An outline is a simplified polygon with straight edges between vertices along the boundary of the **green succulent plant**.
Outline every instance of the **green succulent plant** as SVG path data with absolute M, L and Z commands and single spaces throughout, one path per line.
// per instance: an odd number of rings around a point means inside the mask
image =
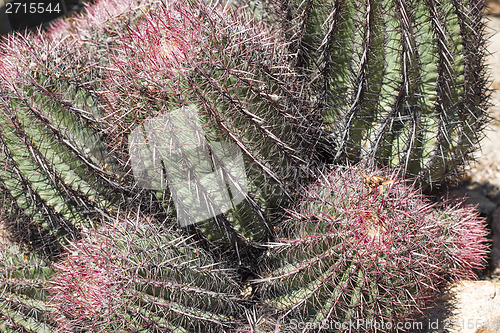
M 473 157 L 488 121 L 488 94 L 484 62 L 485 50 L 484 39 L 483 2 L 454 0 L 438 1 L 360 1 L 336 1 L 309 0 L 305 1 L 280 1 L 264 7 L 274 14 L 275 22 L 281 22 L 282 29 L 290 42 L 290 53 L 295 55 L 295 65 L 309 77 L 308 81 L 316 106 L 323 115 L 325 130 L 329 132 L 332 144 L 331 158 L 335 164 L 362 160 L 369 165 L 388 166 L 400 170 L 404 178 L 416 178 L 421 186 L 431 189 L 456 180 L 463 172 L 463 166 Z
M 98 2 L 81 15 L 55 23 L 50 32 L 11 35 L 0 42 L 0 189 L 2 219 L 11 235 L 31 252 L 24 255 L 20 247 L 2 248 L 0 266 L 0 328 L 9 331 L 246 332 L 316 331 L 318 326 L 360 319 L 395 323 L 424 311 L 445 280 L 474 277 L 473 269 L 482 267 L 486 251 L 484 225 L 470 207 L 430 204 L 417 190 L 400 179 L 410 177 L 427 189 L 441 186 L 456 176 L 477 146 L 487 119 L 481 12 L 479 1 L 448 0 L 438 1 L 319 0 L 212 3 L 195 0 L 115 0 Z M 391 172 L 370 167 L 384 164 Z M 321 330 L 338 332 L 336 325 Z
M 135 136 L 125 129 L 122 134 L 142 143 L 141 150 L 150 149 L 150 157 L 141 156 L 141 162 L 147 159 L 152 160 L 155 152 L 163 157 L 165 191 L 157 191 L 179 197 L 181 191 L 191 186 L 187 200 L 198 200 L 195 204 L 216 211 L 207 220 L 188 223 L 202 232 L 210 242 L 228 241 L 242 250 L 250 244 L 272 238 L 274 223 L 279 219 L 281 208 L 289 205 L 298 185 L 314 173 L 314 166 L 322 163 L 312 148 L 318 141 L 319 132 L 311 123 L 308 102 L 304 96 L 302 78 L 287 65 L 288 55 L 285 48 L 280 48 L 285 42 L 273 31 L 240 13 L 193 6 L 188 7 L 179 5 L 173 10 L 167 5 L 161 10 L 148 12 L 147 19 L 133 27 L 121 46 L 116 48 L 114 55 L 118 70 L 110 73 L 109 81 L 114 84 L 109 90 L 116 100 L 116 117 L 126 113 L 127 124 L 141 125 L 144 134 Z M 230 200 L 217 198 L 223 190 L 215 190 L 201 179 L 200 173 L 221 170 L 222 180 L 231 192 Z M 228 165 L 228 160 L 239 159 L 245 167 L 241 175 L 235 175 Z M 177 216 L 190 214 L 176 201 Z M 138 102 L 132 95 L 141 92 L 147 96 Z M 145 173 L 153 169 L 152 164 L 140 166 Z M 229 200 L 233 206 L 221 209 Z M 125 91 L 121 94 L 113 93 L 121 88 Z M 176 176 L 179 180 L 178 186 L 174 186 Z M 156 138 L 150 137 L 156 129 Z
M 0 331 L 5 332 L 55 332 L 54 327 L 54 323 L 51 319 L 50 314 L 52 309 L 48 303 L 47 283 L 55 272 L 52 265 L 38 255 L 30 252 L 16 244 L 8 241 L 0 228 L 0 326 Z
M 98 115 L 103 113 L 99 103 L 99 65 L 106 63 L 105 52 L 92 48 L 86 48 L 85 36 L 108 38 L 116 32 L 108 32 L 102 27 L 89 28 L 91 21 L 96 21 L 91 14 L 87 21 L 82 18 L 62 23 L 49 34 L 31 33 L 26 36 L 13 35 L 4 40 L 0 60 L 0 138 L 2 166 L 0 173 L 0 187 L 7 227 L 13 234 L 36 249 L 54 257 L 61 253 L 64 240 L 77 238 L 80 231 L 90 227 L 93 218 L 114 209 L 125 202 L 129 194 L 121 181 L 123 177 L 116 168 L 116 159 L 106 145 L 104 129 L 105 124 L 99 122 Z M 111 17 L 106 20 L 115 30 L 126 29 L 126 23 Z
M 24 214 L 14 223 L 22 234 L 29 226 L 34 234 L 57 240 L 77 238 L 80 231 L 90 227 L 93 217 L 138 204 L 161 221 L 176 213 L 179 223 L 192 227 L 209 242 L 232 246 L 240 252 L 272 237 L 274 223 L 281 217 L 282 208 L 292 203 L 298 185 L 312 175 L 316 166 L 322 163 L 312 148 L 319 140 L 318 128 L 312 125 L 301 77 L 287 65 L 288 55 L 278 34 L 241 13 L 225 11 L 195 2 L 143 2 L 141 7 L 134 6 L 132 1 L 97 5 L 87 16 L 57 25 L 51 33 L 9 38 L 9 49 L 3 53 L 1 139 L 4 167 L 0 178 L 11 215 Z M 206 206 L 205 214 L 192 213 L 199 206 Z M 233 161 L 239 167 L 237 176 L 230 165 Z
M 101 223 L 100 228 L 94 230 L 81 240 L 72 244 L 65 258 L 56 265 L 57 273 L 50 283 L 51 304 L 55 309 L 54 317 L 63 331 L 89 331 L 94 332 L 109 331 L 132 332 L 225 332 L 236 326 L 244 303 L 236 270 L 198 246 L 191 240 L 181 235 L 171 228 L 158 227 L 145 216 L 119 216 L 114 221 Z
M 438 206 L 429 202 L 413 186 L 392 179 L 396 173 L 360 169 L 356 166 L 330 172 L 308 188 L 299 207 L 290 213 L 290 218 L 282 227 L 276 241 L 268 245 L 269 250 L 262 258 L 260 278 L 255 281 L 267 312 L 275 315 L 276 327 L 282 327 L 284 331 L 339 332 L 354 328 L 347 324 L 354 323 L 357 332 L 372 332 L 377 326 L 382 332 L 405 331 L 397 324 L 415 320 L 437 296 L 444 282 L 475 277 L 474 269 L 484 267 L 487 248 L 484 222 L 472 207 L 462 207 L 458 204 L 443 203 Z

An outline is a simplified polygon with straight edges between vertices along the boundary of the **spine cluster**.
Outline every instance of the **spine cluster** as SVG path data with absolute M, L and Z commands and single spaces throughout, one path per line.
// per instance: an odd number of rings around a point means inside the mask
M 230 267 L 175 231 L 167 228 L 155 226 L 145 217 L 139 214 L 135 216 L 124 216 L 111 222 L 103 222 L 100 230 L 94 230 L 79 242 L 73 243 L 64 259 L 56 265 L 57 273 L 51 283 L 51 302 L 55 309 L 54 316 L 64 331 L 110 331 L 135 332 L 139 331 L 156 332 L 224 332 L 235 326 L 240 319 L 239 315 L 243 310 L 243 300 L 240 295 L 240 288 L 235 269 Z
M 51 264 L 35 253 L 31 253 L 26 249 L 1 237 L 0 242 L 0 329 L 3 332 L 54 332 L 55 322 L 51 317 L 52 309 L 49 304 L 48 287 L 48 282 L 54 274 L 55 270 Z M 3 232 L 1 224 L 0 227 L 0 235 L 6 236 Z
M 331 1 L 310 0 L 306 1 L 280 1 L 274 18 L 282 22 L 284 32 L 290 41 L 291 53 L 296 55 L 296 65 L 307 75 L 333 145 L 332 161 L 339 163 L 358 161 L 398 168 L 405 177 L 416 178 L 420 185 L 429 188 L 438 187 L 446 181 L 452 181 L 463 172 L 462 165 L 470 158 L 482 136 L 482 130 L 487 122 L 488 92 L 485 84 L 484 41 L 476 37 L 483 34 L 482 3 L 450 0 L 444 1 Z

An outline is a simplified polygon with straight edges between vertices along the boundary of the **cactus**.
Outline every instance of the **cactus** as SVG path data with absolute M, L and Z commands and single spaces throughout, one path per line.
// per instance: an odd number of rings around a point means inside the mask
M 296 54 L 295 65 L 310 77 L 310 85 L 317 107 L 322 113 L 326 130 L 330 133 L 334 149 L 331 153 L 332 162 L 365 161 L 369 165 L 382 165 L 400 169 L 405 178 L 416 178 L 421 185 L 428 189 L 438 187 L 449 181 L 457 180 L 466 161 L 471 159 L 488 121 L 486 109 L 488 105 L 484 59 L 484 51 L 482 1 L 449 0 L 443 1 L 340 1 L 307 0 L 303 1 L 278 1 L 275 12 L 291 45 L 290 53 Z
M 112 223 L 102 222 L 100 228 L 90 232 L 83 239 L 72 244 L 66 257 L 56 265 L 57 273 L 50 285 L 51 302 L 56 311 L 55 317 L 63 323 L 60 327 L 63 331 L 71 331 L 170 332 L 225 332 L 238 323 L 238 317 L 243 311 L 243 300 L 240 295 L 241 288 L 236 278 L 236 271 L 194 244 L 191 240 L 182 236 L 172 229 L 157 226 L 138 214 L 119 217 Z
M 54 272 L 54 269 L 43 258 L 36 254 L 28 252 L 18 245 L 7 241 L 6 236 L 2 235 L 1 224 L 0 227 L 0 331 L 5 332 L 55 332 L 54 327 L 54 323 L 50 318 L 51 310 L 48 301 L 46 286 L 48 281 Z
M 276 322 L 274 318 L 272 318 L 266 314 L 262 314 L 260 309 L 253 309 L 245 311 L 245 323 L 237 327 L 232 333 L 260 333 L 281 332 L 281 327 L 276 326 Z
M 289 329 L 305 328 L 316 333 L 320 327 L 328 332 L 343 331 L 345 323 L 355 322 L 357 332 L 372 332 L 376 324 L 383 331 L 389 331 L 399 323 L 417 318 L 436 296 L 444 282 L 467 278 L 474 278 L 474 269 L 483 267 L 487 250 L 485 224 L 473 208 L 450 203 L 430 204 L 413 186 L 391 179 L 396 174 L 379 171 L 360 171 L 356 166 L 344 170 L 340 169 L 324 176 L 318 183 L 309 188 L 299 208 L 290 213 L 290 218 L 283 226 L 280 234 L 263 257 L 261 277 L 253 282 L 259 285 L 258 292 L 269 311 L 275 313 L 277 325 Z
M 86 49 L 83 40 L 91 33 L 102 38 L 107 38 L 112 34 L 96 27 L 92 32 L 84 20 L 61 23 L 49 34 L 16 35 L 9 37 L 3 42 L 0 57 L 0 139 L 2 164 L 0 174 L 0 187 L 2 191 L 3 209 L 7 215 L 7 226 L 14 235 L 30 244 L 36 250 L 41 250 L 54 257 L 61 253 L 61 239 L 75 239 L 81 230 L 91 227 L 90 219 L 112 209 L 126 197 L 127 193 L 120 181 L 121 176 L 116 169 L 116 162 L 106 146 L 101 123 L 95 118 L 102 111 L 98 103 L 100 87 L 98 83 L 99 69 L 84 67 L 85 63 L 94 66 L 106 63 L 105 54 L 95 49 Z M 125 29 L 127 21 L 109 18 L 109 24 L 115 24 L 114 29 Z
M 46 291 L 36 280 L 46 276 L 26 275 L 25 290 L 8 276 L 1 282 L 9 293 L 22 293 L 29 289 L 29 296 L 0 301 L 9 330 L 101 331 L 250 332 L 288 331 L 301 321 L 314 331 L 320 325 L 359 319 L 390 323 L 414 317 L 423 311 L 444 281 L 473 277 L 473 270 L 482 266 L 486 249 L 482 222 L 469 207 L 429 204 L 417 190 L 397 179 L 402 174 L 416 177 L 420 185 L 437 186 L 471 154 L 485 123 L 481 38 L 472 37 L 483 28 L 472 0 L 470 13 L 461 1 L 395 1 L 395 11 L 389 2 L 313 1 L 278 3 L 283 16 L 281 27 L 271 27 L 273 14 L 267 1 L 249 6 L 258 19 L 244 11 L 197 1 L 116 0 L 99 2 L 83 16 L 56 23 L 51 32 L 6 37 L 0 56 L 0 195 L 8 229 L 32 249 L 58 260 L 56 277 L 49 283 L 51 308 L 46 307 Z M 378 177 L 356 165 L 321 176 L 325 162 L 345 162 L 350 159 L 389 166 L 393 172 Z M 260 274 L 250 285 L 237 268 Z M 172 225 L 174 213 L 185 231 Z M 313 186 L 306 185 L 320 176 L 322 180 Z M 287 222 L 280 224 L 288 209 Z
M 88 17 L 58 24 L 50 34 L 8 39 L 10 47 L 2 56 L 6 63 L 0 73 L 2 80 L 2 140 L 4 165 L 0 180 L 13 215 L 20 213 L 38 233 L 55 239 L 76 237 L 81 229 L 89 228 L 93 216 L 140 204 L 163 221 L 174 212 L 172 197 L 181 198 L 183 190 L 191 188 L 189 200 L 199 200 L 191 205 L 205 205 L 210 213 L 198 221 L 184 200 L 175 200 L 177 215 L 192 218 L 184 223 L 217 243 L 234 245 L 240 251 L 256 242 L 272 239 L 273 225 L 280 217 L 281 207 L 288 205 L 295 195 L 295 187 L 313 174 L 314 164 L 322 164 L 312 148 L 318 140 L 301 79 L 288 65 L 285 42 L 264 26 L 237 12 L 228 12 L 196 2 L 144 2 L 142 7 L 133 7 L 129 1 L 117 1 L 112 18 L 105 20 L 101 12 L 111 11 L 109 3 L 90 10 Z M 143 132 L 158 123 L 166 127 L 175 113 L 188 120 L 176 131 L 163 127 L 154 142 Z M 199 174 L 213 169 L 217 172 L 218 187 L 201 182 Z M 226 165 L 240 156 L 245 169 L 238 176 Z M 173 179 L 192 180 L 190 185 L 163 186 L 168 180 L 172 185 Z M 142 172 L 155 180 L 146 187 L 138 175 Z M 122 13 L 127 15 L 126 23 L 118 23 Z M 26 222 L 16 222 L 19 229 L 24 230 Z M 229 198 L 219 197 L 221 192 L 229 192 Z M 131 164 L 139 159 L 140 167 Z M 160 135 L 169 134 L 168 140 Z
M 283 41 L 261 24 L 254 22 L 242 14 L 195 5 L 187 6 L 176 3 L 170 7 L 148 12 L 146 20 L 131 28 L 131 33 L 115 51 L 117 70 L 109 77 L 111 97 L 115 100 L 117 112 L 112 115 L 119 117 L 126 114 L 131 124 L 124 122 L 127 128 L 140 124 L 136 119 L 147 119 L 142 124 L 145 132 L 152 133 L 151 126 L 147 127 L 148 122 L 161 119 L 161 127 L 156 130 L 162 134 L 169 133 L 163 144 L 160 138 L 146 146 L 162 155 L 170 185 L 177 174 L 180 179 L 193 179 L 191 198 L 199 196 L 202 203 L 215 210 L 219 209 L 216 195 L 201 183 L 196 183 L 198 168 L 222 170 L 224 179 L 231 188 L 234 207 L 200 223 L 186 223 L 201 229 L 210 241 L 227 240 L 241 248 L 250 243 L 272 239 L 273 225 L 280 215 L 278 207 L 287 205 L 299 183 L 311 175 L 314 163 L 320 163 L 312 148 L 318 140 L 304 96 L 302 78 L 287 66 L 288 58 Z M 225 165 L 219 145 L 241 154 L 245 167 L 246 192 L 238 187 L 242 185 Z M 175 113 L 189 120 L 178 126 L 161 116 Z M 177 187 L 169 186 L 168 190 L 174 196 L 179 196 Z M 191 157 L 193 148 L 205 153 Z M 133 97 L 141 94 L 148 96 L 138 100 Z M 177 216 L 183 208 L 176 204 Z M 243 201 L 234 200 L 235 196 L 243 196 Z M 141 143 L 147 139 L 134 136 Z M 167 161 L 178 158 L 179 164 Z M 128 135 L 129 131 L 124 129 L 123 134 Z

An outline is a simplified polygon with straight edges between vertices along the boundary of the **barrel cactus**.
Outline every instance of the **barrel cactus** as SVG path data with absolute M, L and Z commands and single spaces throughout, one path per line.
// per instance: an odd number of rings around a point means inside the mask
M 126 23 L 112 16 L 107 20 L 114 26 L 115 32 L 109 33 L 102 27 L 89 31 L 91 19 L 62 23 L 49 34 L 30 34 L 26 36 L 10 36 L 3 42 L 0 57 L 0 133 L 1 157 L 0 186 L 7 227 L 15 235 L 38 251 L 42 251 L 54 257 L 62 252 L 61 239 L 74 239 L 80 231 L 90 227 L 90 220 L 95 216 L 108 212 L 124 202 L 129 195 L 121 181 L 122 177 L 117 168 L 116 160 L 108 149 L 102 131 L 103 125 L 96 118 L 102 110 L 98 103 L 100 86 L 98 78 L 101 74 L 98 68 L 88 69 L 81 64 L 106 65 L 106 54 L 95 49 L 85 48 L 84 36 L 107 38 L 120 29 L 126 29 Z M 110 6 L 114 11 L 106 10 L 111 15 L 118 15 L 129 7 Z
M 8 38 L 9 48 L 2 56 L 2 139 L 4 167 L 0 176 L 12 215 L 25 214 L 18 227 L 28 225 L 47 238 L 75 238 L 81 229 L 89 228 L 92 215 L 111 214 L 121 207 L 139 205 L 163 222 L 175 213 L 180 224 L 192 228 L 209 241 L 243 250 L 256 242 L 272 240 L 273 224 L 279 219 L 281 208 L 292 202 L 298 184 L 311 176 L 315 167 L 322 164 L 314 148 L 320 137 L 318 127 L 311 125 L 315 117 L 309 106 L 301 76 L 290 67 L 284 41 L 278 34 L 240 12 L 232 12 L 198 3 L 144 1 L 139 8 L 130 0 L 98 4 L 86 17 L 58 24 L 50 34 Z M 102 12 L 111 12 L 108 19 Z
M 259 278 L 254 281 L 259 287 L 258 292 L 269 312 L 276 314 L 276 325 L 286 330 L 318 332 L 321 328 L 326 332 L 348 331 L 344 323 L 355 323 L 357 332 L 373 332 L 375 325 L 382 331 L 405 330 L 397 324 L 415 320 L 438 294 L 445 281 L 474 278 L 474 269 L 484 267 L 487 248 L 485 223 L 472 208 L 448 203 L 432 205 L 410 184 L 393 180 L 394 173 L 361 170 L 351 167 L 331 172 L 308 189 L 300 206 L 290 213 L 290 219 L 282 226 L 280 234 L 262 258 L 262 271 Z
M 55 324 L 51 317 L 52 309 L 49 304 L 49 300 L 47 287 L 47 283 L 53 275 L 55 271 L 51 264 L 42 257 L 23 248 L 17 244 L 8 241 L 2 237 L 2 230 L 0 230 L 0 327 L 0 331 L 5 332 L 54 332 Z
M 273 232 L 273 224 L 279 219 L 281 207 L 286 207 L 294 197 L 297 186 L 313 174 L 316 166 L 321 163 L 314 148 L 320 137 L 318 128 L 312 125 L 314 117 L 306 98 L 303 78 L 290 67 L 284 39 L 261 23 L 253 21 L 242 13 L 175 3 L 155 11 L 149 11 L 145 20 L 130 28 L 130 33 L 113 51 L 116 70 L 110 73 L 108 84 L 109 99 L 114 101 L 114 111 L 111 117 L 124 118 L 122 134 L 128 137 L 130 157 L 140 163 L 133 168 L 134 176 L 141 174 L 146 175 L 145 187 L 161 193 L 167 192 L 175 198 L 177 216 L 181 223 L 202 231 L 209 241 L 228 240 L 240 249 L 256 241 L 271 240 Z M 205 206 L 205 214 L 195 210 Z M 117 136 L 121 143 L 128 141 Z
M 484 24 L 482 11 L 483 1 L 448 0 L 444 1 L 388 1 L 340 0 L 334 1 L 306 0 L 274 2 L 274 18 L 281 23 L 284 32 L 290 41 L 290 53 L 296 55 L 295 62 L 297 67 L 309 76 L 309 83 L 316 106 L 322 113 L 325 127 L 334 148 L 331 155 L 332 162 L 358 161 L 398 168 L 406 178 L 416 178 L 421 185 L 428 189 L 438 187 L 449 181 L 456 181 L 462 173 L 465 162 L 473 158 L 472 153 L 478 149 L 478 143 L 488 122 L 487 109 L 488 105 L 484 59 L 485 51 L 483 35 Z
M 37 293 L 33 321 L 17 310 L 29 309 L 28 303 L 6 299 L 1 304 L 10 327 L 23 331 L 24 321 L 36 323 L 30 330 L 116 331 L 241 332 L 293 331 L 299 322 L 314 330 L 320 325 L 353 319 L 380 320 L 390 323 L 413 317 L 423 310 L 445 280 L 473 277 L 473 269 L 481 267 L 485 253 L 484 226 L 470 208 L 429 204 L 416 189 L 397 179 L 406 174 L 427 187 L 442 184 L 474 150 L 485 122 L 482 49 L 480 13 L 474 1 L 366 1 L 302 1 L 250 2 L 249 11 L 199 0 L 113 0 L 99 2 L 84 15 L 56 23 L 50 32 L 11 36 L 3 40 L 0 56 L 0 196 L 8 230 L 32 249 L 55 261 L 58 272 L 49 284 L 51 309 L 45 308 L 46 290 L 29 278 Z M 327 165 L 361 159 L 367 165 L 386 165 L 401 174 L 351 167 Z M 24 292 L 9 285 L 10 277 L 4 277 L 9 293 Z
M 78 242 L 72 243 L 65 258 L 55 265 L 57 273 L 50 283 L 51 304 L 54 308 L 54 320 L 60 324 L 59 329 L 63 331 L 124 332 L 225 332 L 236 326 L 243 309 L 242 289 L 235 270 L 193 243 L 191 239 L 182 236 L 170 228 L 158 227 L 147 218 L 132 214 L 116 217 L 116 221 L 102 222 L 100 227 L 90 232 Z

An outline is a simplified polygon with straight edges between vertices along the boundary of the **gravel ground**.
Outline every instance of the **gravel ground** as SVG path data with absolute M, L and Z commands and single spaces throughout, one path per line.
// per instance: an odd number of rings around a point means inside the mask
M 487 60 L 490 77 L 490 88 L 492 89 L 491 102 L 493 106 L 489 109 L 493 120 L 486 133 L 487 137 L 481 142 L 482 151 L 476 155 L 477 163 L 470 170 L 469 174 L 472 182 L 489 184 L 500 189 L 500 150 L 497 145 L 500 138 L 500 43 L 500 17 L 496 16 L 487 16 L 487 27 L 486 32 L 489 40 L 488 47 L 489 54 Z
M 490 88 L 492 89 L 490 114 L 493 119 L 486 131 L 486 136 L 481 142 L 481 150 L 475 154 L 476 162 L 469 168 L 468 172 L 467 179 L 457 191 L 465 191 L 471 203 L 477 204 L 483 216 L 487 217 L 488 222 L 492 229 L 492 234 L 494 243 L 493 248 L 492 259 L 489 270 L 485 271 L 485 277 L 496 282 L 500 282 L 500 244 L 496 243 L 500 230 L 500 117 L 500 16 L 488 16 L 487 20 L 488 52 L 487 61 L 490 77 Z

